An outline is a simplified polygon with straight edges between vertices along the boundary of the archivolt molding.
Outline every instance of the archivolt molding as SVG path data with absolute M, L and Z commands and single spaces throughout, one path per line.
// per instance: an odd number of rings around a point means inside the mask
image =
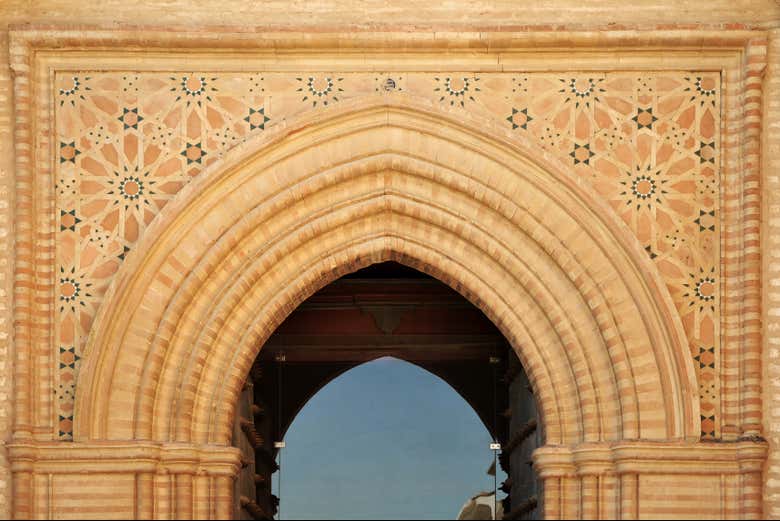
M 509 339 L 526 367 L 540 400 L 548 444 L 627 439 L 697 439 L 699 414 L 695 379 L 684 334 L 666 289 L 643 250 L 611 210 L 575 176 L 523 142 L 493 129 L 490 123 L 445 113 L 401 95 L 386 95 L 318 111 L 240 147 L 181 191 L 156 219 L 115 279 L 90 336 L 77 397 L 76 439 L 145 439 L 205 443 L 228 443 L 235 395 L 264 340 L 302 300 L 340 275 L 377 261 L 394 259 L 424 270 L 456 288 L 487 314 Z

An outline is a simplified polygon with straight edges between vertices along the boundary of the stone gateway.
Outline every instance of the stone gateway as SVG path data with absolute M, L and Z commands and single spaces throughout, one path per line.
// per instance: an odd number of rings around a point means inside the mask
M 268 479 L 246 461 L 270 441 L 257 416 L 257 361 L 276 352 L 273 334 L 303 303 L 341 277 L 387 262 L 414 269 L 447 285 L 488 318 L 524 384 L 508 385 L 508 408 L 523 409 L 513 388 L 526 390 L 534 413 L 506 428 L 506 441 L 532 439 L 533 498 L 513 498 L 504 517 L 584 518 L 780 518 L 780 219 L 780 4 L 770 0 L 664 2 L 627 9 L 619 2 L 457 2 L 438 7 L 416 2 L 326 0 L 299 5 L 228 2 L 218 15 L 199 0 L 181 0 L 141 8 L 143 2 L 10 2 L 0 6 L 0 372 L 0 515 L 10 518 L 263 518 L 273 506 L 241 492 L 249 465 L 251 489 Z M 392 334 L 400 320 L 387 301 L 370 309 L 381 334 Z M 441 362 L 428 345 L 423 365 Z

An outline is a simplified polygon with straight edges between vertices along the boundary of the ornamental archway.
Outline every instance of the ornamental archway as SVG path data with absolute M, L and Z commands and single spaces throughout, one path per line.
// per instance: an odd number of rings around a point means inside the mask
M 234 405 L 242 384 L 263 342 L 300 302 L 337 277 L 377 262 L 396 261 L 433 275 L 463 294 L 494 322 L 515 349 L 534 387 L 549 444 L 539 452 L 545 487 L 545 512 L 548 517 L 602 515 L 637 509 L 630 492 L 634 482 L 615 474 L 613 448 L 624 442 L 695 442 L 699 437 L 696 383 L 685 337 L 667 290 L 643 249 L 607 205 L 573 174 L 521 140 L 501 134 L 487 122 L 449 114 L 401 95 L 386 95 L 323 110 L 281 127 L 231 152 L 224 160 L 192 182 L 164 209 L 126 261 L 108 293 L 88 343 L 77 396 L 74 433 L 77 443 L 130 440 L 199 448 L 229 445 Z M 203 487 L 185 480 L 167 491 L 212 514 L 221 510 L 209 505 L 227 493 L 224 484 Z M 160 490 L 140 486 L 141 499 Z M 604 476 L 604 488 L 590 480 L 587 475 Z M 180 517 L 193 513 L 187 508 L 174 511 Z M 655 443 L 649 450 L 663 450 L 663 443 Z

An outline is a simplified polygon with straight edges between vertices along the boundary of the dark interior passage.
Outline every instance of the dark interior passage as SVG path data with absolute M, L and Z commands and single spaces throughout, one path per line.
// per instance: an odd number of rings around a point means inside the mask
M 339 375 L 360 364 L 383 357 L 394 357 L 414 364 L 440 377 L 469 403 L 502 449 L 498 462 L 509 477 L 500 487 L 499 495 L 506 519 L 534 519 L 539 511 L 540 489 L 530 461 L 531 451 L 541 443 L 543 433 L 537 422 L 533 394 L 518 359 L 504 337 L 483 313 L 450 287 L 420 272 L 396 263 L 381 263 L 343 277 L 316 293 L 295 310 L 264 345 L 250 373 L 238 408 L 234 432 L 234 444 L 242 449 L 244 460 L 236 495 L 236 516 L 245 519 L 269 519 L 276 514 L 278 501 L 272 493 L 271 480 L 277 469 L 275 443 L 282 439 L 298 413 L 317 392 Z

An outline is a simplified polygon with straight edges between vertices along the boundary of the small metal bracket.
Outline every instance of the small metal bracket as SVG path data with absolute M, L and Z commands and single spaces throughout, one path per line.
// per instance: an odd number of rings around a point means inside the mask
M 279 449 L 287 448 L 286 447 L 286 443 L 283 441 L 276 441 L 278 442 L 274 442 L 274 448 Z
M 501 444 L 499 443 L 490 443 L 490 450 L 498 451 L 501 450 Z
M 489 358 L 489 363 L 492 365 L 496 365 L 500 363 L 501 362 L 501 358 L 499 357 L 492 356 L 490 357 Z
M 285 353 L 281 352 L 275 354 L 275 361 L 280 363 L 285 362 L 286 362 L 286 357 Z

